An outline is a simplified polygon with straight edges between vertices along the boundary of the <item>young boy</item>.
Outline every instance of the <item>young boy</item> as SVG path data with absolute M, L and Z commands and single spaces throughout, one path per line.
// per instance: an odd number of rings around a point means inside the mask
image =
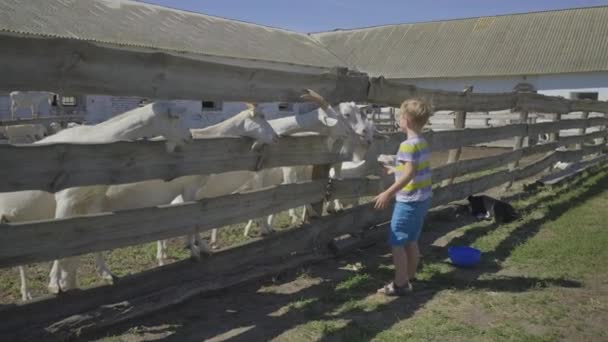
M 427 122 L 432 113 L 432 106 L 424 100 L 405 100 L 400 107 L 399 126 L 402 132 L 406 133 L 407 139 L 401 143 L 396 158 L 396 164 L 394 168 L 389 168 L 389 172 L 395 172 L 395 182 L 391 187 L 374 198 L 376 209 L 384 209 L 396 195 L 396 201 L 392 217 L 389 238 L 389 243 L 392 248 L 393 261 L 395 268 L 395 276 L 393 281 L 377 291 L 381 293 L 393 296 L 402 296 L 412 291 L 410 280 L 414 278 L 418 264 L 419 256 L 418 241 L 425 216 L 429 208 L 431 199 L 431 191 L 430 150 L 428 144 L 422 136 L 422 129 Z

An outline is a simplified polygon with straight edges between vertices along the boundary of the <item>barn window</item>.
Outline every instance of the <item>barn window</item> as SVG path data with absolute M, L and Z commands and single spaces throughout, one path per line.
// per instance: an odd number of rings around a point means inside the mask
M 588 99 L 593 100 L 598 100 L 598 92 L 572 92 L 571 95 L 571 99 L 578 100 Z
M 77 101 L 75 96 L 62 96 L 61 101 L 62 105 L 65 106 L 75 106 L 77 105 Z
M 202 101 L 202 111 L 221 111 L 222 109 L 222 103 L 218 101 Z
M 278 110 L 281 112 L 292 112 L 293 110 L 293 103 L 282 102 L 278 104 Z

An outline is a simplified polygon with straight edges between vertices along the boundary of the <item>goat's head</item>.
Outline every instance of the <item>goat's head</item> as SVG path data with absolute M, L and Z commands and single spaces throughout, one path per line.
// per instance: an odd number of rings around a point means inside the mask
M 261 111 L 252 103 L 246 103 L 247 109 L 237 115 L 244 117 L 243 118 L 243 131 L 240 135 L 249 137 L 262 144 L 272 144 L 278 142 L 278 136 L 266 119 L 266 115 Z
M 158 101 L 147 105 L 141 108 L 148 108 L 153 112 L 155 129 L 157 130 L 156 134 L 163 136 L 167 141 L 166 143 L 168 151 L 173 151 L 175 147 L 184 145 L 192 142 L 192 135 L 186 121 L 180 116 L 186 112 L 186 108 L 175 104 L 169 101 Z

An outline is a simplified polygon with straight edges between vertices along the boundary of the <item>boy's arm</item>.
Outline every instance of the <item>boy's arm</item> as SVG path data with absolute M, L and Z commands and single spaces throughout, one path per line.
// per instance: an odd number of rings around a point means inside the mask
M 390 201 L 396 194 L 400 190 L 404 187 L 414 178 L 415 174 L 414 163 L 410 161 L 405 161 L 403 167 L 403 175 L 398 179 L 386 190 L 374 198 L 375 204 L 375 208 L 382 209 L 387 206 Z

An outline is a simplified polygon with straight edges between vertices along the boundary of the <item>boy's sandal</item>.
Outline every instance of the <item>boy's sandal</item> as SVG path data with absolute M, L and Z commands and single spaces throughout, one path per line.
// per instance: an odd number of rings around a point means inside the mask
M 395 282 L 391 282 L 380 289 L 376 292 L 389 296 L 404 296 L 410 294 L 412 291 L 412 287 L 410 282 L 406 285 L 402 286 L 398 286 L 393 283 Z

